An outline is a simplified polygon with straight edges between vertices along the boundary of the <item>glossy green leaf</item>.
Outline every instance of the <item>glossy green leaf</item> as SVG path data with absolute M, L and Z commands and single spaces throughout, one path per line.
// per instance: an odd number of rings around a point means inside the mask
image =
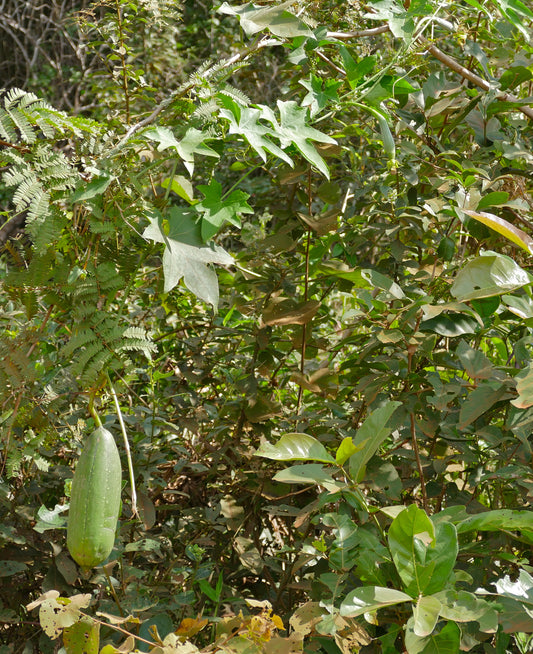
M 429 636 L 434 630 L 440 615 L 441 603 L 434 595 L 421 595 L 413 608 L 413 630 L 416 635 L 420 637 Z
M 504 294 L 522 287 L 530 283 L 530 275 L 507 256 L 491 253 L 487 253 L 467 263 L 457 275 L 451 289 L 451 294 L 461 302 L 465 302 L 470 300 Z
M 371 586 L 366 586 L 354 590 L 349 593 L 342 602 L 340 608 L 340 615 L 347 617 L 356 617 L 362 615 L 367 612 L 405 602 L 411 602 L 412 598 L 407 594 L 397 590 L 390 588 Z
M 460 651 L 461 633 L 459 628 L 454 622 L 449 622 L 438 632 L 425 637 L 417 636 L 414 630 L 414 619 L 412 618 L 408 621 L 405 636 L 405 646 L 409 654 L 458 654 Z
M 478 621 L 481 631 L 489 633 L 495 633 L 498 628 L 498 612 L 493 604 L 467 591 L 449 590 L 444 590 L 433 595 L 440 601 L 440 616 L 445 619 L 457 622 L 467 622 Z
M 387 424 L 395 410 L 399 407 L 401 403 L 396 401 L 391 401 L 376 410 L 369 415 L 358 430 L 356 435 L 353 440 L 354 446 L 359 449 L 349 458 L 349 468 L 351 477 L 355 481 L 361 481 L 364 476 L 366 464 L 377 451 L 382 442 L 389 436 L 393 428 Z
M 305 461 L 317 461 L 325 463 L 335 463 L 335 461 L 325 448 L 316 438 L 304 433 L 290 433 L 282 436 L 280 440 L 274 445 L 267 442 L 262 443 L 255 453 L 256 456 L 282 461 L 298 460 Z
M 530 365 L 528 367 L 519 372 L 515 379 L 517 383 L 516 389 L 519 396 L 511 401 L 514 406 L 521 409 L 525 409 L 533 406 L 533 370 Z
M 506 531 L 523 530 L 533 532 L 533 511 L 519 510 L 501 509 L 475 514 L 457 523 L 456 527 L 458 533 L 465 533 L 473 530 L 484 531 L 494 531 L 501 530 Z
M 307 485 L 312 484 L 322 486 L 327 490 L 331 492 L 336 492 L 343 489 L 345 486 L 344 482 L 337 481 L 333 478 L 329 470 L 319 464 L 306 464 L 293 466 L 278 472 L 274 475 L 273 479 L 279 482 L 290 484 L 302 484 Z
M 388 541 L 394 564 L 406 588 L 415 587 L 410 595 L 415 596 L 422 592 L 430 580 L 434 568 L 425 568 L 427 547 L 435 545 L 435 527 L 424 511 L 413 504 L 399 513 L 390 526 L 388 534 Z
M 495 192 L 491 192 L 483 196 L 476 207 L 476 211 L 480 211 L 487 207 L 494 206 L 498 206 L 504 204 L 508 201 L 509 197 L 509 193 L 502 191 Z M 465 212 L 469 215 L 475 212 Z
M 337 464 L 341 466 L 354 454 L 359 451 L 364 447 L 365 443 L 360 443 L 358 447 L 354 443 L 352 437 L 345 437 L 339 446 L 337 450 L 335 459 Z
M 359 543 L 358 532 L 358 528 L 352 519 L 347 515 L 335 513 L 331 513 L 322 516 L 322 523 L 327 527 L 332 528 L 332 532 L 335 539 L 330 547 L 329 556 L 329 562 L 333 569 L 341 571 L 348 571 L 357 563 L 359 554 L 358 547 Z
M 422 593 L 429 594 L 442 590 L 448 581 L 452 572 L 458 552 L 457 532 L 453 524 L 445 522 L 440 522 L 435 526 L 423 510 L 414 505 L 412 505 L 400 513 L 393 521 L 389 529 L 388 538 L 389 545 L 395 566 L 405 586 L 405 591 L 414 597 Z

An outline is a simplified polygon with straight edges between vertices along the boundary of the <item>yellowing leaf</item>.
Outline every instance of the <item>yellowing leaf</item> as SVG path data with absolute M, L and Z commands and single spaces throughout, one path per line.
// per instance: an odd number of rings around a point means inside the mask
M 533 239 L 527 234 L 504 219 L 490 213 L 462 209 L 464 213 L 502 235 L 523 249 L 530 254 L 533 254 Z
M 311 321 L 320 307 L 320 302 L 313 300 L 298 303 L 288 298 L 277 298 L 270 301 L 263 313 L 262 317 L 264 324 L 269 326 L 294 324 L 303 325 Z
M 90 619 L 81 619 L 70 627 L 66 628 L 63 633 L 63 641 L 67 654 L 98 654 L 99 650 L 99 632 L 100 624 Z
M 196 618 L 184 618 L 175 633 L 180 637 L 189 638 L 195 635 L 201 631 L 208 623 L 208 619 Z

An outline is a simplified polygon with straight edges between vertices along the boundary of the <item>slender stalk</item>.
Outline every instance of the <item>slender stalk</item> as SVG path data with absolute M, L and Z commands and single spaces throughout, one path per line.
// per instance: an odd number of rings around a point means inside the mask
M 416 426 L 414 413 L 410 412 L 411 438 L 420 480 L 422 498 L 424 510 L 428 513 L 429 509 L 425 480 L 424 474 L 419 451 L 416 435 Z
M 311 229 L 307 228 L 307 234 L 305 260 L 304 293 L 304 301 L 308 301 L 309 291 L 309 279 L 310 259 Z M 300 372 L 303 378 L 305 371 L 306 340 L 307 338 L 307 323 L 302 325 L 302 338 L 301 353 Z M 308 195 L 308 212 L 311 216 L 312 205 L 311 182 L 311 170 L 308 171 L 308 183 L 307 187 Z M 300 412 L 303 394 L 303 387 L 300 383 L 297 402 L 297 413 Z
M 120 4 L 119 0 L 116 0 L 117 16 L 117 21 L 119 33 L 119 41 L 120 45 L 118 50 L 120 57 L 122 72 L 122 85 L 124 93 L 126 117 L 126 124 L 130 124 L 131 120 L 128 81 L 126 60 L 125 56 L 126 50 L 124 43 L 123 25 Z
M 123 437 L 126 454 L 131 490 L 132 514 L 140 519 L 140 518 L 137 506 L 137 498 L 133 467 L 130 448 L 125 425 L 115 389 L 108 374 L 107 376 L 110 388 L 116 409 Z

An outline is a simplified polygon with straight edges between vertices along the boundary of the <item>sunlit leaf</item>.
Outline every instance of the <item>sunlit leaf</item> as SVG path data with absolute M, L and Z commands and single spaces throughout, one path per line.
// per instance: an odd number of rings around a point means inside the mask
M 533 532 L 533 511 L 502 509 L 475 514 L 457 523 L 456 527 L 458 533 L 463 533 L 474 530 L 485 531 L 493 531 L 502 530 L 506 531 L 515 530 L 524 530 Z
M 486 601 L 467 591 L 449 590 L 444 590 L 433 595 L 440 601 L 440 616 L 448 620 L 452 620 L 458 622 L 468 622 L 477 621 L 482 632 L 495 633 L 498 628 L 498 613 L 493 604 Z
M 463 209 L 463 212 L 472 218 L 482 223 L 511 241 L 523 249 L 530 254 L 533 254 L 533 239 L 522 230 L 516 227 L 504 219 L 490 213 Z
M 501 254 L 487 253 L 467 263 L 458 273 L 451 288 L 451 293 L 461 302 L 504 294 L 531 283 L 530 275 L 510 258 Z
M 303 484 L 307 485 L 312 484 L 323 486 L 327 491 L 335 492 L 345 487 L 345 483 L 334 480 L 329 470 L 319 464 L 305 464 L 290 467 L 277 473 L 274 477 L 275 480 L 284 483 L 293 484 Z
M 309 125 L 307 108 L 300 107 L 296 102 L 278 100 L 277 104 L 279 111 L 280 119 L 279 123 L 276 116 L 270 107 L 263 105 L 258 105 L 262 111 L 262 118 L 273 125 L 273 131 L 280 140 L 282 149 L 293 144 L 306 160 L 317 168 L 323 175 L 329 179 L 329 170 L 324 160 L 318 153 L 311 141 L 336 145 L 336 140 L 324 133 L 314 128 Z
M 357 446 L 354 443 L 352 437 L 345 437 L 339 446 L 336 453 L 336 460 L 337 464 L 342 466 L 349 458 L 351 456 L 362 449 L 365 445 L 367 441 L 366 440 L 361 443 Z
M 289 11 L 294 4 L 290 1 L 264 6 L 247 3 L 237 7 L 224 2 L 217 10 L 221 13 L 238 16 L 243 31 L 249 36 L 266 29 L 276 36 L 287 38 L 301 36 L 313 36 L 312 32 L 302 20 Z
M 516 389 L 518 393 L 518 398 L 511 400 L 512 404 L 518 408 L 525 409 L 533 406 L 533 370 L 531 366 L 528 366 L 517 374 L 515 378 L 517 384 Z
M 405 593 L 391 588 L 378 587 L 374 586 L 366 586 L 354 590 L 349 593 L 341 603 L 340 614 L 349 617 L 356 617 L 365 613 L 396 604 L 413 601 L 411 597 Z
M 335 463 L 335 461 L 325 448 L 316 438 L 304 433 L 290 433 L 282 436 L 280 440 L 274 445 L 267 442 L 262 443 L 255 454 L 258 456 L 281 461 L 297 460 L 310 461 L 317 461 L 325 463 Z
M 441 607 L 441 603 L 435 596 L 429 595 L 421 595 L 413 608 L 413 615 L 414 621 L 413 626 L 413 630 L 416 635 L 422 637 L 428 636 L 433 632 L 438 621 Z
M 358 430 L 353 442 L 357 450 L 349 459 L 349 463 L 350 475 L 354 481 L 361 481 L 364 475 L 366 465 L 370 459 L 376 452 L 384 440 L 388 437 L 393 428 L 387 424 L 395 410 L 399 407 L 401 403 L 396 401 L 391 401 L 371 413 Z

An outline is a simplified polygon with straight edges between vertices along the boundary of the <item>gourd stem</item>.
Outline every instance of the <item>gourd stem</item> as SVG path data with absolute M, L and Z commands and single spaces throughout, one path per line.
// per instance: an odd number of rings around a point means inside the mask
M 88 407 L 89 411 L 93 418 L 96 426 L 98 428 L 102 427 L 102 423 L 94 405 L 94 395 L 92 392 L 89 399 L 89 403 Z
M 140 518 L 137 507 L 137 497 L 131 453 L 125 425 L 115 389 L 108 374 L 107 376 L 109 385 L 116 409 L 124 441 L 124 445 L 126 454 L 131 490 L 132 514 L 137 517 Z

